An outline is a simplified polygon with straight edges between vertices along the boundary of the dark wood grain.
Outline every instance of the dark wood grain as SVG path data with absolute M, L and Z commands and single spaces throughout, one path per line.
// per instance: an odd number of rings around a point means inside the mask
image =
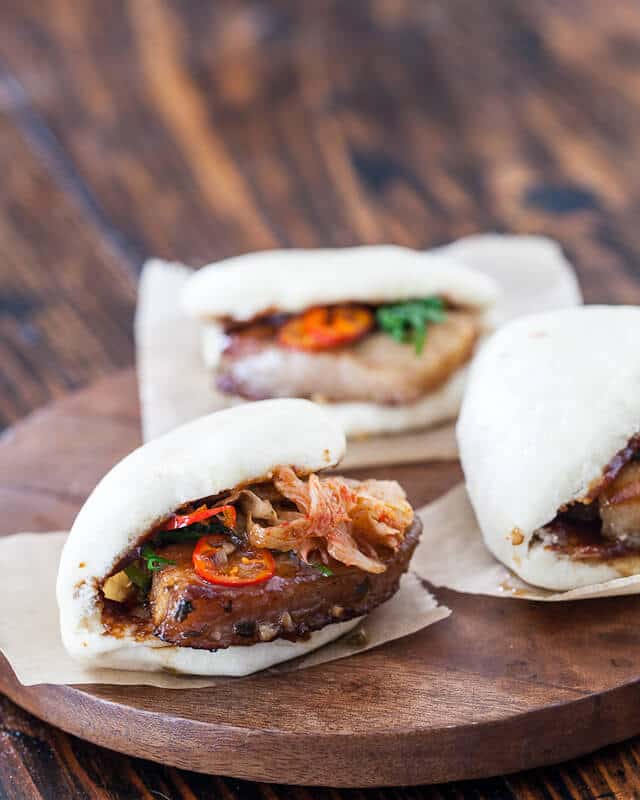
M 589 301 L 637 302 L 640 298 L 640 87 L 640 9 L 634 0 L 491 0 L 323 0 L 203 1 L 135 0 L 97 4 L 76 0 L 4 0 L 0 15 L 0 424 L 10 424 L 35 408 L 132 360 L 131 322 L 135 273 L 145 255 L 153 253 L 197 263 L 262 246 L 324 245 L 391 240 L 419 247 L 480 229 L 545 232 L 559 239 L 576 264 Z M 216 781 L 123 758 L 66 736 L 32 719 L 6 701 L 1 710 L 0 797 L 337 797 L 332 793 Z M 637 743 L 631 743 L 563 767 L 470 785 L 370 794 L 379 797 L 632 798 L 640 793 Z

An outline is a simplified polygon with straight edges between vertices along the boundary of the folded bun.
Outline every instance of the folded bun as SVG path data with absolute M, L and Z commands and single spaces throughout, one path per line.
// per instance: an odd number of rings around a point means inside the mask
M 339 636 L 356 622 L 332 625 L 313 634 L 307 642 L 271 642 L 249 647 L 234 647 L 216 652 L 169 646 L 155 637 L 143 641 L 125 634 L 117 637 L 105 632 L 101 619 L 99 587 L 125 554 L 157 523 L 186 502 L 268 478 L 277 465 L 291 465 L 302 475 L 336 465 L 345 452 L 345 440 L 341 429 L 327 417 L 322 408 L 306 400 L 284 399 L 247 404 L 200 418 L 138 448 L 112 468 L 92 492 L 77 516 L 63 550 L 56 584 L 63 643 L 73 657 L 91 666 L 154 670 L 169 669 L 205 675 L 244 674 L 305 653 Z
M 640 308 L 595 306 L 550 312 L 516 320 L 498 331 L 485 344 L 473 363 L 457 428 L 458 443 L 468 491 L 488 548 L 504 563 L 528 582 L 560 591 L 620 576 L 621 572 L 606 562 L 576 561 L 545 548 L 532 537 L 537 530 L 551 521 L 562 506 L 584 497 L 610 461 L 640 429 Z
M 462 265 L 450 256 L 420 252 L 403 247 L 386 245 L 333 249 L 299 250 L 274 250 L 248 254 L 209 265 L 197 271 L 186 283 L 182 297 L 184 308 L 190 315 L 206 319 L 226 318 L 238 321 L 249 320 L 261 314 L 279 312 L 296 313 L 316 305 L 328 305 L 345 302 L 388 303 L 435 295 L 444 297 L 453 304 L 463 307 L 483 309 L 493 304 L 499 295 L 498 283 L 486 275 Z
M 425 395 L 419 400 L 411 404 L 394 406 L 363 402 L 339 403 L 327 403 L 322 405 L 329 416 L 338 423 L 348 437 L 390 434 L 435 426 L 454 419 L 458 413 L 463 396 L 467 372 L 466 368 L 460 368 L 441 386 Z

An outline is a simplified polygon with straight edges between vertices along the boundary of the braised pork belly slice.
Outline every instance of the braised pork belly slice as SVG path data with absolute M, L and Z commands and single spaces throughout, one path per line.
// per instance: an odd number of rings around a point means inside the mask
M 382 331 L 373 331 L 355 343 L 323 352 L 307 352 L 282 347 L 277 340 L 277 323 L 263 322 L 230 331 L 227 348 L 222 352 L 215 381 L 222 391 L 254 399 L 294 396 L 334 402 L 367 402 L 385 405 L 400 405 L 413 403 L 439 388 L 470 359 L 480 332 L 480 324 L 477 314 L 465 311 L 448 311 L 445 320 L 430 326 L 422 352 L 418 354 L 413 346 L 398 342 Z
M 570 504 L 561 510 L 553 520 L 536 532 L 535 539 L 548 548 L 576 560 L 591 560 L 610 561 L 640 555 L 640 437 L 636 436 L 612 460 L 603 471 L 602 477 L 596 481 L 584 499 Z
M 419 539 L 421 528 L 401 486 L 394 481 L 355 480 L 333 475 L 321 476 L 314 473 L 299 476 L 291 466 L 277 466 L 269 480 L 186 503 L 158 524 L 120 559 L 113 572 L 102 584 L 103 622 L 111 633 L 126 629 L 142 636 L 152 634 L 172 644 L 203 649 L 213 649 L 264 642 L 277 638 L 300 639 L 332 622 L 340 622 L 364 615 L 394 594 Z
M 149 594 L 149 606 L 155 635 L 172 644 L 202 649 L 217 649 L 240 645 L 249 645 L 281 638 L 292 640 L 304 638 L 311 632 L 332 623 L 343 622 L 368 613 L 393 595 L 397 590 L 401 576 L 407 569 L 421 532 L 421 521 L 416 517 L 396 552 L 389 550 L 381 559 L 387 569 L 375 575 L 331 560 L 329 564 L 308 565 L 291 553 L 273 553 L 276 564 L 275 574 L 267 582 L 245 586 L 229 586 L 215 585 L 201 579 L 194 570 L 192 562 L 193 545 L 188 543 L 170 545 L 159 551 L 163 557 L 176 563 L 154 573 Z

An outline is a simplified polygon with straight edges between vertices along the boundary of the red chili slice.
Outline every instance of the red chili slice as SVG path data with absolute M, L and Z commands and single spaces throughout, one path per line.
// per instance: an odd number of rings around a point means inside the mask
M 374 316 L 367 307 L 351 304 L 326 307 L 311 308 L 303 314 L 295 317 L 283 325 L 278 334 L 279 343 L 286 347 L 310 351 L 330 349 L 355 341 L 365 335 L 374 326 Z
M 175 514 L 165 523 L 158 529 L 161 531 L 169 531 L 182 528 L 198 522 L 201 522 L 213 516 L 222 515 L 222 521 L 225 526 L 229 528 L 234 528 L 236 523 L 236 508 L 230 504 L 212 508 L 208 508 L 203 505 L 190 514 L 182 515 Z
M 201 537 L 198 541 L 193 553 L 192 559 L 195 572 L 205 581 L 215 584 L 231 586 L 246 586 L 265 582 L 275 574 L 275 562 L 270 550 L 262 549 L 249 552 L 235 551 L 220 560 L 220 551 L 223 545 L 229 542 L 228 538 L 220 533 Z

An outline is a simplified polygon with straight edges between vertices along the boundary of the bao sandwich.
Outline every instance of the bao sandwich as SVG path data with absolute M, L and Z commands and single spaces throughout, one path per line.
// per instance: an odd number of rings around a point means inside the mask
M 640 307 L 587 307 L 535 315 L 506 325 L 485 344 L 473 366 L 458 425 L 458 441 L 468 492 L 487 546 L 493 554 L 528 583 L 551 589 L 565 590 L 640 573 Z
M 421 253 L 393 245 L 332 250 L 274 251 L 246 255 L 202 268 L 189 279 L 182 298 L 186 312 L 202 321 L 202 355 L 218 390 L 239 400 L 297 396 L 322 402 L 349 435 L 391 432 L 431 425 L 455 417 L 462 399 L 465 370 L 486 323 L 486 313 L 498 297 L 498 286 L 486 275 L 461 265 L 448 255 Z
M 357 481 L 318 474 L 339 461 L 345 449 L 344 435 L 319 407 L 305 400 L 276 400 L 244 405 L 201 418 L 139 448 L 115 466 L 96 487 L 77 516 L 62 553 L 57 586 L 63 643 L 74 658 L 92 667 L 173 671 L 205 675 L 243 675 L 310 651 L 352 629 L 363 616 L 394 595 L 419 538 L 420 524 L 399 485 L 392 481 Z

